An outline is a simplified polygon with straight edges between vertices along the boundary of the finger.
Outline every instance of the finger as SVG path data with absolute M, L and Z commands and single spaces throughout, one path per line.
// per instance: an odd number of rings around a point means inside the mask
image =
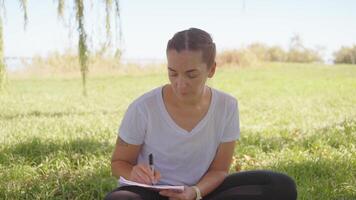
M 141 164 L 137 166 L 148 174 L 151 174 L 152 172 L 150 166 L 145 164 Z
M 139 166 L 141 170 L 145 172 L 147 175 L 148 176 L 152 178 L 153 179 L 154 178 L 154 174 L 152 173 L 151 168 L 147 165 L 141 165 Z
M 136 182 L 146 184 L 146 181 L 144 177 L 140 177 L 142 176 L 136 172 L 134 173 L 133 174 L 133 179 L 132 180 Z
M 176 198 L 179 199 L 183 196 L 179 193 L 168 190 L 163 190 L 159 192 L 160 195 L 172 198 Z
M 139 178 L 140 182 L 147 184 L 151 184 L 151 182 L 150 177 L 145 174 L 147 173 L 140 171 L 142 170 L 136 170 L 135 173 L 138 178 Z
M 140 169 L 146 174 L 147 177 L 148 175 L 151 184 L 153 183 L 155 179 L 154 176 L 154 175 L 151 170 L 149 166 L 147 165 L 139 165 Z
M 144 171 L 147 175 L 153 175 L 151 169 L 148 165 L 139 165 L 138 167 Z
M 156 170 L 155 169 L 154 178 L 155 183 L 156 183 L 160 180 L 161 176 L 160 172 Z

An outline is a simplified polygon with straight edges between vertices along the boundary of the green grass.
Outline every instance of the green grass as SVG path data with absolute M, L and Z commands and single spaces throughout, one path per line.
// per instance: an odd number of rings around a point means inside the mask
M 149 74 L 91 77 L 88 86 L 90 95 L 86 98 L 81 97 L 81 78 L 55 78 L 49 79 L 27 78 L 13 78 L 9 80 L 7 91 L 0 95 L 0 199 L 100 199 L 108 192 L 116 187 L 116 180 L 110 174 L 110 159 L 116 137 L 117 129 L 127 107 L 132 100 L 144 93 L 167 82 L 166 72 Z M 239 69 L 233 68 L 219 68 L 215 77 L 208 84 L 231 94 L 239 100 L 241 131 L 241 139 L 237 145 L 234 165 L 231 170 L 235 170 L 235 165 L 241 166 L 242 170 L 268 169 L 287 173 L 297 181 L 299 199 L 342 200 L 356 199 L 356 66 L 348 65 L 331 66 L 292 64 L 268 64 L 264 67 Z

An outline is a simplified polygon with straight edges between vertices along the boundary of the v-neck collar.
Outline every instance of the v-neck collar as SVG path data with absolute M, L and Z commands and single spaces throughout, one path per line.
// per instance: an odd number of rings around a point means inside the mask
M 208 110 L 201 120 L 197 123 L 191 131 L 187 131 L 187 130 L 179 126 L 172 118 L 168 112 L 163 99 L 163 90 L 164 86 L 162 86 L 157 90 L 158 94 L 157 95 L 160 109 L 163 116 L 168 124 L 178 132 L 183 134 L 189 136 L 193 135 L 205 125 L 213 110 L 215 103 L 215 99 L 216 97 L 214 89 L 210 87 L 209 88 L 211 91 L 211 97 L 210 104 Z

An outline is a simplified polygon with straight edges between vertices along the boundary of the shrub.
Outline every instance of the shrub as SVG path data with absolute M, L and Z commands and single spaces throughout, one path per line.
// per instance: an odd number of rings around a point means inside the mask
M 241 67 L 243 67 L 255 65 L 258 63 L 258 59 L 256 55 L 252 52 L 247 49 L 238 49 L 240 50 L 235 49 L 233 50 L 226 50 L 217 55 L 217 60 L 218 66 L 231 65 L 237 65 Z
M 342 47 L 334 53 L 334 62 L 337 63 L 355 64 L 356 62 L 356 45 L 353 45 L 353 47 Z

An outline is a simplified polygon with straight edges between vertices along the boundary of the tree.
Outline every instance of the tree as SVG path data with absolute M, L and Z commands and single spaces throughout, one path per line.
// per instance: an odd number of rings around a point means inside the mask
M 6 79 L 6 68 L 4 58 L 4 54 L 3 29 L 3 19 L 5 15 L 6 11 L 5 4 L 4 0 L 0 0 L 0 91 L 2 91 L 4 87 Z M 19 0 L 20 6 L 22 8 L 24 15 L 24 28 L 25 30 L 28 22 L 27 7 L 27 0 Z
M 294 50 L 301 51 L 305 49 L 304 44 L 303 46 L 303 42 L 299 34 L 294 34 L 290 40 L 290 44 L 289 48 Z
M 322 60 L 321 56 L 320 56 L 318 51 L 311 49 L 305 47 L 301 38 L 298 34 L 296 34 L 291 38 L 290 43 L 289 51 L 287 54 L 287 62 L 300 62 L 304 63 L 313 62 L 321 62 Z
M 356 62 L 356 45 L 351 46 L 353 47 L 342 47 L 334 53 L 334 62 L 337 63 L 355 64 Z

